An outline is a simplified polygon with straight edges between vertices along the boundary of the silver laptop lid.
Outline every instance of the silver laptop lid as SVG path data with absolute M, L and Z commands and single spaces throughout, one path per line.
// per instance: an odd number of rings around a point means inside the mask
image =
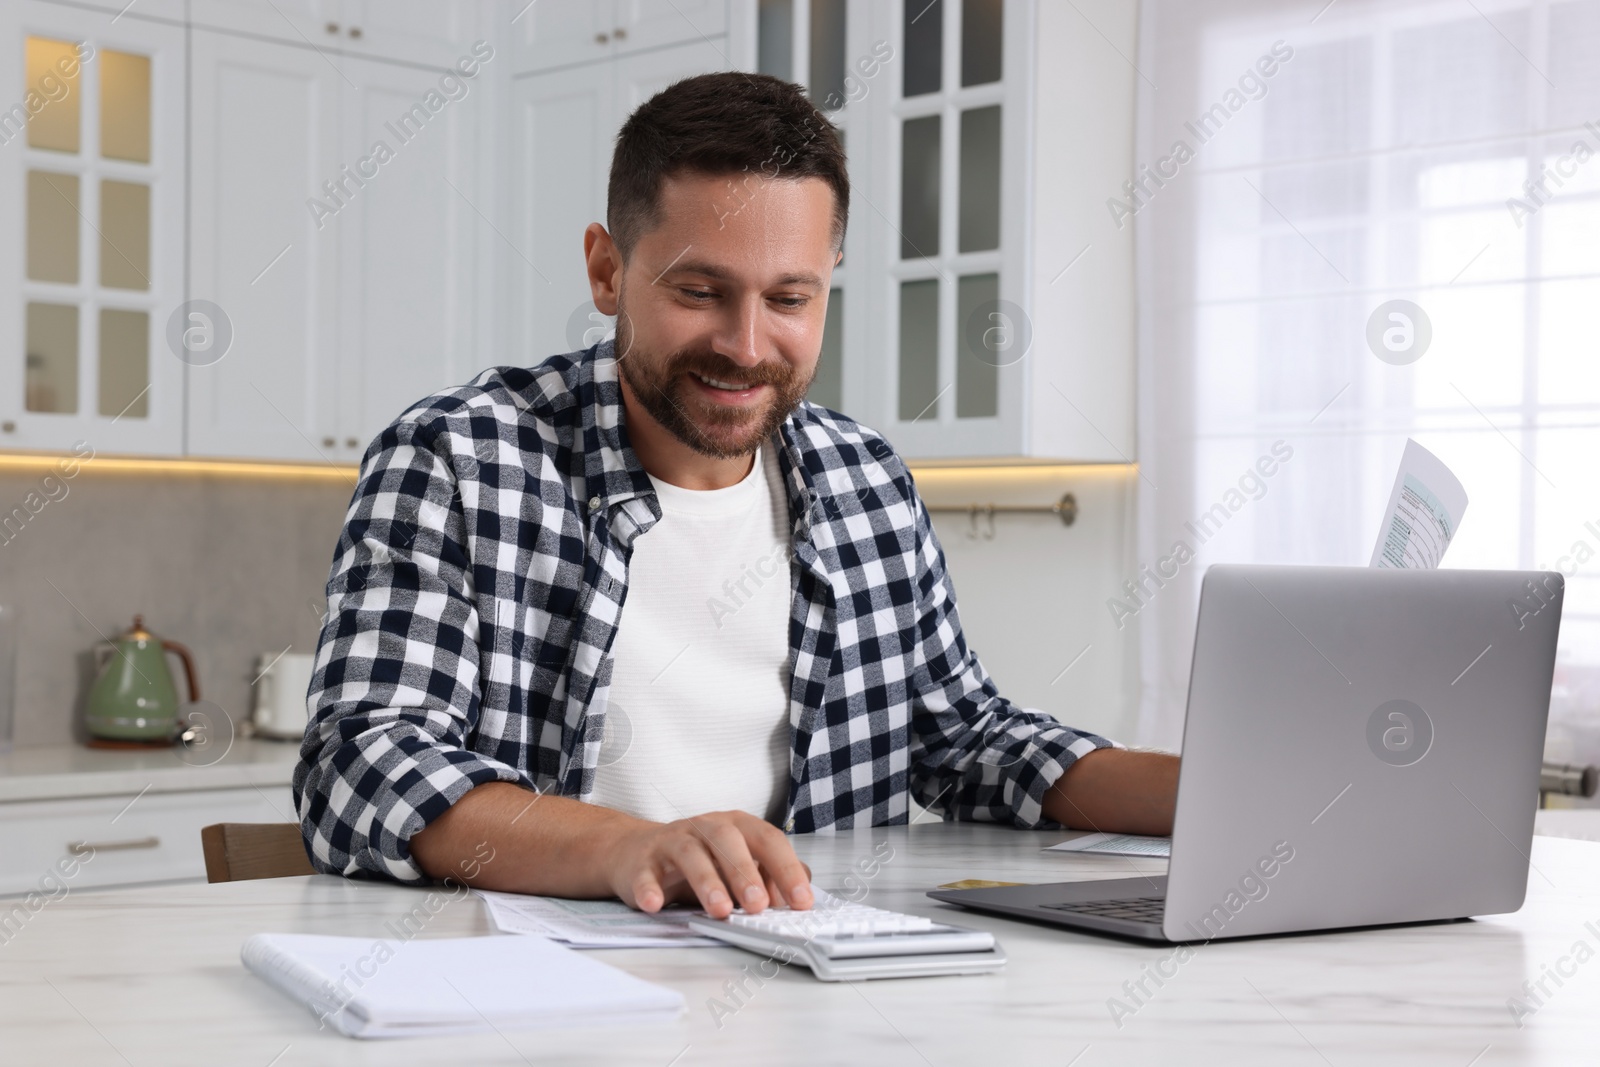
M 1213 566 L 1203 580 L 1191 677 L 1163 932 L 1175 941 L 1459 917 L 1515 911 L 1523 902 L 1563 593 L 1562 577 L 1554 572 L 1377 570 L 1368 568 Z

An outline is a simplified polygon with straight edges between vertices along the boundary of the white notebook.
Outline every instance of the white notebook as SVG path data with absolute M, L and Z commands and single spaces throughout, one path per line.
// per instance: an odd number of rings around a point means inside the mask
M 674 1020 L 686 1010 L 682 995 L 538 936 L 500 936 L 402 941 L 315 935 L 266 933 L 252 936 L 244 944 L 240 956 L 248 969 L 304 1005 L 337 1031 L 355 1037 L 430 1036 L 522 1027 L 571 1027 Z

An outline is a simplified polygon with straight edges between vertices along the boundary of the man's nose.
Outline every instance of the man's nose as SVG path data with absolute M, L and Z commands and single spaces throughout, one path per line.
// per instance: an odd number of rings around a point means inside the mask
M 712 340 L 714 350 L 741 366 L 752 366 L 763 362 L 762 346 L 758 342 L 763 307 L 759 295 L 752 298 L 731 303 Z

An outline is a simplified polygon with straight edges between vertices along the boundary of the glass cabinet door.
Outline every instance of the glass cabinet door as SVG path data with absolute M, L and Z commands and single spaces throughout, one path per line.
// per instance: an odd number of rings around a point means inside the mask
M 165 352 L 164 321 L 181 300 L 183 58 L 181 29 L 130 17 L 111 21 L 49 5 L 25 2 L 27 31 L 0 43 L 11 54 L 0 65 L 6 96 L 23 104 L 0 121 L 0 140 L 11 147 L 0 165 L 5 171 L 3 205 L 23 238 L 0 254 L 13 259 L 0 270 L 0 282 L 16 277 L 0 319 L 19 323 L 6 333 L 21 350 L 0 351 L 0 374 L 10 380 L 0 391 L 0 449 L 59 450 L 84 440 L 98 451 L 171 455 L 182 450 L 182 364 Z
M 825 113 L 838 130 L 848 156 L 851 143 L 850 131 L 864 121 L 862 101 L 868 84 L 864 70 L 876 75 L 883 62 L 873 58 L 865 34 L 867 14 L 861 0 L 756 0 L 756 67 L 759 72 L 803 85 L 813 103 Z M 861 400 L 855 374 L 849 373 L 863 346 L 853 339 L 861 330 L 853 309 L 862 306 L 859 298 L 850 295 L 858 284 L 849 266 L 848 249 L 859 240 L 851 229 L 846 236 L 846 257 L 833 272 L 817 369 L 806 398 L 827 409 L 858 414 Z M 851 160 L 852 185 L 857 181 L 857 161 Z
M 1002 422 L 1007 395 L 1002 378 L 1021 358 L 1016 345 L 1032 336 L 1019 306 L 1005 296 L 1020 290 L 1018 241 L 1007 241 L 1002 216 L 1022 211 L 1019 177 L 1006 171 L 1023 157 L 1005 144 L 1006 117 L 1020 94 L 1005 53 L 1006 19 L 1019 6 L 999 0 L 900 0 L 891 7 L 902 60 L 893 98 L 884 105 L 885 163 L 890 173 L 877 190 L 896 196 L 892 248 L 885 264 L 891 279 L 886 295 L 900 307 L 886 322 L 898 331 L 891 350 L 897 367 L 888 384 L 896 442 L 910 454 L 933 457 L 1005 452 L 1007 438 L 1021 436 Z M 1019 371 L 1011 371 L 1011 396 L 1019 395 Z

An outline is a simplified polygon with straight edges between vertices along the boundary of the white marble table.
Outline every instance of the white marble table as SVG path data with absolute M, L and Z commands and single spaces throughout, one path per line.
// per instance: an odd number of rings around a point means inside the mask
M 1574 809 L 1544 809 L 1537 812 L 1535 820 L 1535 833 L 1547 836 L 1593 841 L 1600 841 L 1600 809 L 1594 808 Z
M 732 949 L 609 950 L 603 959 L 685 993 L 690 1011 L 675 1024 L 597 1030 L 512 1032 L 468 1038 L 359 1042 L 317 1030 L 313 1016 L 248 974 L 237 961 L 241 941 L 257 931 L 299 931 L 385 937 L 385 925 L 422 902 L 424 891 L 320 877 L 70 895 L 46 908 L 0 950 L 0 1060 L 6 1063 L 299 1065 L 306 1064 L 541 1063 L 675 1065 L 760 1063 L 909 1065 L 1295 1064 L 1432 1064 L 1452 1066 L 1600 1063 L 1600 957 L 1578 965 L 1569 956 L 1578 940 L 1600 950 L 1600 844 L 1538 837 L 1527 905 L 1518 913 L 1467 923 L 1206 945 L 1119 1029 L 1107 1001 L 1172 951 L 946 909 L 923 896 L 925 889 L 961 878 L 1044 881 L 1159 873 L 1165 862 L 1040 853 L 1065 835 L 929 822 L 916 826 L 794 839 L 822 885 L 838 885 L 858 863 L 893 850 L 870 881 L 869 903 L 993 929 L 1011 958 L 1001 975 L 834 985 L 792 968 L 734 1001 L 726 990 L 760 958 Z M 1575 972 L 1520 1029 L 1506 1006 L 1524 981 L 1558 965 Z M 463 897 L 441 907 L 420 936 L 486 935 L 481 904 Z M 714 998 L 738 1010 L 718 1022 L 707 1003 Z

